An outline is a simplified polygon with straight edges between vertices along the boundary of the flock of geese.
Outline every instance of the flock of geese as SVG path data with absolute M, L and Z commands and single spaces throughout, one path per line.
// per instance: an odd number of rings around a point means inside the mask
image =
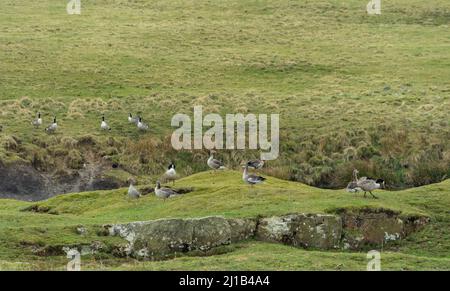
M 351 193 L 364 192 L 364 196 L 365 198 L 368 191 L 375 200 L 379 198 L 373 194 L 372 191 L 385 188 L 385 181 L 381 179 L 375 179 L 368 177 L 364 177 L 358 178 L 359 171 L 355 169 L 353 172 L 353 180 L 347 185 L 346 190 Z M 249 168 L 256 170 L 260 169 L 265 165 L 265 160 L 249 160 L 243 167 L 242 181 L 252 186 L 262 183 L 267 179 L 263 177 L 255 174 L 249 173 Z M 162 187 L 160 181 L 157 181 L 154 190 L 155 195 L 160 198 L 164 199 L 176 197 L 182 194 L 170 188 Z M 215 159 L 214 156 L 215 151 L 211 151 L 210 156 L 206 162 L 209 167 L 213 170 L 222 170 L 226 169 L 222 161 Z M 171 163 L 164 175 L 165 181 L 172 181 L 174 185 L 177 175 L 175 168 L 175 165 Z M 133 186 L 134 180 L 130 179 L 130 185 L 128 191 L 128 196 L 133 199 L 141 197 L 141 193 Z
M 149 129 L 149 125 L 143 122 L 142 117 L 139 116 L 135 117 L 130 113 L 129 112 L 128 121 L 130 123 L 135 124 L 138 130 L 142 131 L 146 131 Z M 50 134 L 54 133 L 58 130 L 58 125 L 56 116 L 55 116 L 52 123 L 45 128 L 45 131 Z M 39 111 L 36 117 L 31 123 L 36 129 L 42 126 L 43 122 L 42 116 L 40 112 Z M 102 117 L 100 125 L 100 129 L 104 131 L 109 131 L 112 129 L 111 128 L 107 122 L 104 115 L 102 115 Z
M 364 198 L 369 191 L 373 198 L 377 199 L 378 197 L 373 194 L 372 191 L 385 188 L 385 181 L 381 179 L 375 179 L 368 177 L 364 177 L 358 178 L 358 170 L 354 169 L 352 181 L 347 185 L 346 190 L 351 193 L 364 192 Z M 256 170 L 260 169 L 264 166 L 265 162 L 264 160 L 249 160 L 243 167 L 242 181 L 252 186 L 262 183 L 267 179 L 263 177 L 249 172 L 249 168 Z M 182 195 L 171 188 L 162 187 L 160 181 L 157 181 L 154 190 L 154 192 L 157 197 L 165 199 Z M 138 130 L 143 131 L 147 131 L 149 128 L 148 124 L 144 123 L 141 116 L 134 116 L 129 112 L 128 119 L 128 123 L 135 124 Z M 213 170 L 221 170 L 226 169 L 223 162 L 215 158 L 214 157 L 215 151 L 212 150 L 206 164 Z M 164 175 L 165 181 L 172 181 L 174 185 L 177 175 L 174 163 L 171 163 Z M 128 196 L 133 199 L 141 197 L 141 193 L 134 187 L 135 181 L 130 178 L 130 185 L 128 191 Z M 57 119 L 55 115 L 52 123 L 44 129 L 49 134 L 57 132 L 58 127 Z M 43 122 L 40 111 L 37 116 L 31 123 L 36 129 L 42 126 Z M 106 120 L 103 114 L 100 125 L 100 129 L 104 131 L 110 131 L 111 129 Z
M 243 175 L 242 177 L 243 181 L 252 186 L 264 182 L 267 178 L 254 174 L 249 174 L 248 168 L 251 168 L 257 170 L 261 169 L 265 165 L 265 160 L 249 160 L 243 167 Z M 165 200 L 169 198 L 176 197 L 182 195 L 182 194 L 171 188 L 161 186 L 161 182 L 158 180 L 154 189 L 154 192 L 156 196 Z M 223 162 L 219 160 L 214 158 L 215 151 L 210 151 L 210 156 L 206 162 L 206 163 L 213 171 L 226 169 Z M 166 171 L 162 177 L 167 181 L 172 181 L 173 186 L 177 177 L 175 164 L 172 162 L 168 167 Z M 140 198 L 142 195 L 134 186 L 135 182 L 134 179 L 129 179 L 130 185 L 128 190 L 128 194 L 129 198 L 134 199 Z

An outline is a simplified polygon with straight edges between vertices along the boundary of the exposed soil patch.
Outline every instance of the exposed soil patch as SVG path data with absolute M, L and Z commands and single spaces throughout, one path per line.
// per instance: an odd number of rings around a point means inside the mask
M 20 163 L 7 166 L 0 165 L 0 198 L 9 198 L 28 201 L 38 201 L 47 199 L 58 194 L 72 193 L 77 192 L 115 189 L 126 186 L 124 182 L 115 179 L 111 177 L 103 177 L 102 174 L 112 167 L 104 163 L 87 164 L 79 170 L 71 170 L 61 171 L 54 173 L 44 172 L 40 172 L 30 165 Z

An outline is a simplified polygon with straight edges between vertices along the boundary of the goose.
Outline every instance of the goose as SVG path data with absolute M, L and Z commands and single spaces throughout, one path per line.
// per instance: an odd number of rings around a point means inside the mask
M 385 181 L 381 179 L 377 179 L 377 180 L 369 178 L 367 178 L 363 180 L 358 180 L 357 185 L 363 192 L 364 190 L 364 197 L 366 197 L 366 193 L 369 192 L 372 196 L 373 198 L 378 199 L 378 197 L 371 192 L 377 189 L 384 189 L 385 187 Z
M 256 184 L 259 184 L 265 181 L 266 179 L 266 178 L 252 174 L 248 174 L 248 169 L 249 165 L 247 163 L 244 167 L 243 173 L 242 177 L 243 181 L 252 186 Z
M 256 169 L 260 169 L 264 166 L 265 162 L 265 160 L 261 160 L 257 159 L 255 160 L 251 160 L 247 162 L 249 163 L 247 163 L 250 169 L 251 168 Z
M 102 117 L 102 121 L 100 127 L 102 130 L 109 131 L 112 129 L 110 127 L 105 120 L 104 114 Z
M 137 127 L 138 129 L 144 131 L 148 130 L 149 126 L 143 122 L 142 123 L 142 118 L 140 117 L 138 118 Z
M 173 183 L 174 184 L 177 177 L 177 173 L 176 172 L 174 163 L 171 163 L 168 167 L 167 171 L 166 171 L 164 176 L 167 181 L 172 181 Z
M 132 123 L 137 124 L 138 122 L 138 118 L 134 117 L 133 117 L 131 113 L 129 113 L 128 120 L 129 123 Z
M 132 199 L 135 199 L 140 198 L 141 194 L 140 193 L 134 186 L 135 181 L 133 179 L 129 179 L 130 187 L 129 185 L 128 193 L 128 197 Z
M 50 134 L 51 133 L 57 132 L 56 131 L 58 127 L 57 121 L 55 116 L 53 122 L 53 123 L 48 126 L 45 130 L 45 131 Z
M 155 195 L 160 198 L 163 198 L 165 202 L 165 199 L 173 197 L 180 195 L 180 194 L 173 190 L 169 188 L 165 188 L 161 187 L 160 181 L 157 181 L 156 184 L 155 191 Z
M 40 111 L 39 113 L 38 111 L 37 118 L 32 121 L 31 124 L 36 128 L 40 127 L 42 124 L 42 120 Z
M 210 168 L 214 170 L 221 169 L 225 169 L 225 168 L 222 161 L 215 159 L 214 160 L 214 155 L 215 151 L 212 151 L 211 150 L 209 159 L 207 160 L 207 164 Z

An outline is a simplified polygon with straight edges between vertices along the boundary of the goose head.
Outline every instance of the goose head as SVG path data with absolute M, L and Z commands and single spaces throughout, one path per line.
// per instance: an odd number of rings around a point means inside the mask
M 160 180 L 156 181 L 156 189 L 160 189 L 161 187 L 160 181 L 158 181 Z
M 133 178 L 131 177 L 127 179 L 127 181 L 131 187 L 132 186 L 135 184 L 136 184 L 136 180 Z

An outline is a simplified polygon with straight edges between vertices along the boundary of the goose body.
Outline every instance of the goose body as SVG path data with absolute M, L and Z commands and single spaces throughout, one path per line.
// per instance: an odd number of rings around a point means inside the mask
M 37 116 L 37 118 L 32 121 L 32 125 L 36 128 L 40 127 L 42 124 L 42 120 L 40 111 Z
M 58 127 L 57 120 L 56 122 L 56 117 L 55 117 L 52 124 L 51 124 L 44 130 L 48 133 L 52 133 L 56 132 L 56 131 Z
M 134 117 L 133 117 L 131 113 L 129 113 L 128 120 L 129 123 L 133 123 L 137 124 L 138 120 L 138 118 Z
M 385 184 L 384 180 L 380 179 L 375 180 L 375 179 L 368 177 L 364 177 L 358 178 L 357 174 L 360 173 L 355 169 L 353 172 L 353 179 L 347 186 L 347 191 L 355 193 L 360 191 L 364 191 L 364 196 L 365 198 L 368 191 L 371 194 L 373 198 L 378 198 L 371 192 L 377 189 L 385 188 Z
M 141 117 L 139 117 L 137 124 L 137 128 L 140 130 L 145 131 L 149 129 L 149 126 L 143 122 Z
M 215 170 L 220 169 L 225 169 L 223 162 L 220 161 L 216 159 L 214 159 L 214 152 L 211 152 L 209 159 L 207 160 L 207 164 L 210 168 Z
M 129 198 L 134 199 L 136 199 L 140 197 L 141 195 L 139 191 L 133 186 L 133 182 L 132 184 L 131 182 L 128 190 L 128 194 Z
M 266 178 L 252 174 L 249 174 L 248 171 L 248 166 L 247 164 L 244 168 L 242 178 L 244 182 L 253 186 L 253 185 L 262 183 L 263 182 L 267 179 Z
M 175 166 L 172 162 L 168 167 L 168 168 L 164 175 L 167 181 L 175 181 L 177 177 L 177 174 L 175 168 Z
M 375 180 L 373 179 L 367 178 L 364 180 L 360 180 L 357 182 L 357 186 L 363 191 L 364 191 L 364 197 L 366 197 L 366 193 L 369 192 L 372 196 L 374 198 L 378 198 L 371 192 L 377 189 L 381 189 L 385 187 L 385 183 L 384 180 L 380 179 Z
M 266 161 L 257 159 L 255 160 L 251 160 L 246 164 L 250 167 L 249 168 L 257 169 L 261 169 L 264 166 L 265 162 Z
M 110 126 L 109 126 L 105 120 L 105 118 L 103 115 L 100 127 L 101 129 L 107 131 L 111 130 Z
M 160 183 L 161 182 L 157 181 L 155 189 L 155 194 L 157 197 L 165 199 L 173 197 L 180 195 L 180 194 L 173 190 L 169 188 L 165 188 L 161 187 Z

